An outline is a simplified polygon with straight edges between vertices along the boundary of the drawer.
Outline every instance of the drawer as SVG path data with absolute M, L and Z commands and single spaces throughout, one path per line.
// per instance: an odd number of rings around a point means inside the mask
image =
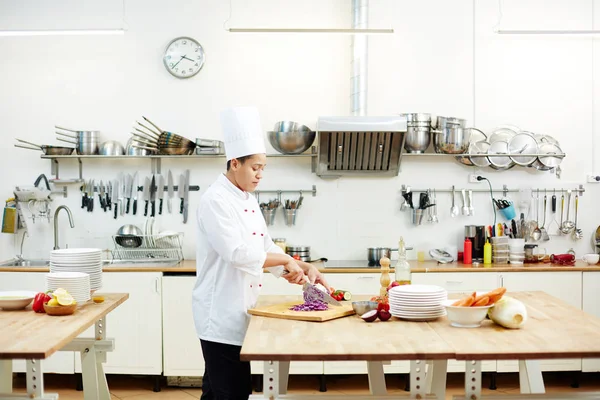
M 452 293 L 461 293 L 459 292 L 471 293 L 474 291 L 490 291 L 500 286 L 498 282 L 498 274 L 493 272 L 478 272 L 468 273 L 470 272 L 450 273 L 439 272 L 435 273 L 412 273 L 412 284 L 423 284 L 440 286 Z
M 378 273 L 350 273 L 346 274 L 340 273 L 328 274 L 326 278 L 329 284 L 335 289 L 340 289 L 348 291 L 355 295 L 363 295 L 378 296 L 381 288 L 380 279 L 381 275 Z M 390 279 L 393 280 L 393 274 L 390 274 Z

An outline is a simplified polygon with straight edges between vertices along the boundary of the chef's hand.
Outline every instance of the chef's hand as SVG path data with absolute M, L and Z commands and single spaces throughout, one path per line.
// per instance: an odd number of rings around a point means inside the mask
M 302 284 L 304 280 L 304 272 L 296 262 L 294 259 L 290 259 L 290 260 L 284 267 L 284 269 L 289 272 L 281 276 L 290 283 L 295 284 Z
M 322 284 L 328 291 L 328 292 L 332 292 L 329 285 L 322 274 L 318 270 L 315 266 L 311 265 L 307 269 L 306 274 L 310 282 L 313 284 L 318 283 Z

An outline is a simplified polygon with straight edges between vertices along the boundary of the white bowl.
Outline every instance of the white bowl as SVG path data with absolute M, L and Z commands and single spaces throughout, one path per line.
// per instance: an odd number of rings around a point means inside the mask
M 34 298 L 37 292 L 29 291 L 0 291 L 0 308 L 6 311 L 13 310 L 18 310 L 26 308 L 30 304 Z
M 458 299 L 450 299 L 442 302 L 442 305 L 445 306 L 447 312 L 447 316 L 451 323 L 451 326 L 463 328 L 475 328 L 480 326 L 482 321 L 486 318 L 487 310 L 494 305 L 475 307 L 471 307 L 451 306 Z

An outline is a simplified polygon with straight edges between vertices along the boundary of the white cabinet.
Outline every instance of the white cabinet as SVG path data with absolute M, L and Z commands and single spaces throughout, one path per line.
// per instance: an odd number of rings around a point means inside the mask
M 582 287 L 582 297 L 583 311 L 600 318 L 600 272 L 583 272 Z M 596 372 L 600 371 L 600 359 L 582 359 L 582 368 L 583 372 Z
M 162 273 L 156 272 L 108 272 L 103 274 L 103 287 L 97 293 L 129 293 L 129 298 L 122 304 L 106 316 L 106 331 L 107 337 L 115 339 L 115 349 L 107 354 L 107 361 L 104 367 L 106 373 L 125 374 L 158 375 L 162 374 L 162 355 L 163 351 L 162 332 L 162 316 L 161 287 Z M 93 326 L 79 336 L 83 337 L 93 337 Z M 80 356 L 76 356 L 76 373 L 81 371 Z
M 25 272 L 0 272 L 0 290 L 28 290 L 41 292 L 46 290 L 45 273 Z M 70 374 L 74 373 L 74 364 L 75 354 L 72 352 L 63 352 L 59 351 L 43 361 L 43 371 L 47 373 L 59 373 Z M 25 360 L 13 360 L 13 368 L 14 372 L 25 372 Z
M 560 299 L 581 310 L 582 302 L 582 272 L 573 271 L 571 272 L 517 272 L 499 273 L 499 281 L 500 285 L 506 287 L 508 291 L 542 291 L 550 295 Z M 581 370 L 582 366 L 582 359 L 554 359 L 552 360 L 541 360 L 540 365 L 543 371 L 572 371 Z M 510 360 L 499 360 L 497 363 L 498 372 L 514 372 L 518 371 L 518 362 Z
M 471 293 L 474 291 L 490 291 L 498 287 L 498 275 L 494 272 L 454 272 L 412 273 L 412 284 L 419 284 L 436 285 L 446 289 L 450 293 Z M 465 372 L 465 361 L 448 360 L 448 372 Z M 482 371 L 496 371 L 496 360 L 487 360 L 482 362 Z
M 192 291 L 196 280 L 196 276 L 164 276 L 163 281 L 163 295 L 162 299 L 163 309 L 163 337 L 164 359 L 164 376 L 202 376 L 204 372 L 204 362 L 200 342 L 197 336 L 192 313 Z

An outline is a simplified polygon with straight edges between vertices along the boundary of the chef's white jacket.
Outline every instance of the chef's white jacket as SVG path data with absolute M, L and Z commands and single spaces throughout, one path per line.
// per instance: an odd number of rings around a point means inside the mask
M 250 317 L 246 310 L 254 306 L 262 286 L 263 268 L 267 253 L 283 253 L 282 249 L 273 242 L 267 231 L 267 227 L 255 197 L 239 189 L 222 174 L 207 190 L 201 199 L 197 212 L 197 280 L 193 290 L 193 312 L 195 325 L 198 337 L 203 340 L 241 346 L 246 333 Z M 270 271 L 279 277 L 283 270 L 282 266 Z

